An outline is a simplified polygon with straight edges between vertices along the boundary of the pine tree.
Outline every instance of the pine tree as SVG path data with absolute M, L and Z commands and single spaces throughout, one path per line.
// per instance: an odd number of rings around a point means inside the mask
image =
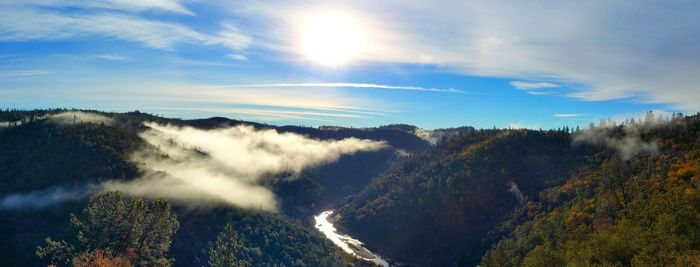
M 241 252 L 244 246 L 242 240 L 239 239 L 232 225 L 230 223 L 225 226 L 223 231 L 219 235 L 216 242 L 209 252 L 209 264 L 213 267 L 236 267 L 251 266 L 250 261 L 241 258 Z
M 69 244 L 63 241 L 57 242 L 47 239 L 47 247 L 37 247 L 37 255 L 41 258 L 47 257 L 54 263 L 72 257 L 85 258 L 96 250 L 103 250 L 109 252 L 112 256 L 126 259 L 138 266 L 171 266 L 173 261 L 167 254 L 172 242 L 172 236 L 178 228 L 179 224 L 167 200 L 159 199 L 151 203 L 138 198 L 127 199 L 121 192 L 108 192 L 93 196 L 84 211 L 82 218 L 72 214 L 71 221 L 77 231 L 78 249 L 73 249 L 73 244 Z

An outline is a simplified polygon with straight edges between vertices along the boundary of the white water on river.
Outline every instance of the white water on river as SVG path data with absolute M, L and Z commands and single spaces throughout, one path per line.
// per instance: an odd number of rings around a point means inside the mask
M 338 233 L 336 229 L 331 222 L 328 221 L 328 217 L 333 213 L 332 209 L 328 211 L 325 211 L 314 217 L 315 221 L 315 228 L 322 232 L 327 238 L 346 252 L 353 255 L 358 258 L 365 260 L 370 261 L 385 267 L 389 267 L 389 263 L 362 246 L 362 242 L 347 235 Z

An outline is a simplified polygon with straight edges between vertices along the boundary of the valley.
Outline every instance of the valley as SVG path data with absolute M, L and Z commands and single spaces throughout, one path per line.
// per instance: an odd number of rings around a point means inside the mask
M 117 190 L 129 197 L 151 201 L 165 195 L 178 223 L 167 252 L 174 266 L 200 266 L 210 263 L 216 240 L 223 238 L 223 227 L 230 224 L 241 245 L 236 256 L 242 265 L 329 266 L 474 266 L 508 266 L 547 262 L 609 262 L 628 263 L 655 259 L 678 265 L 694 260 L 696 205 L 700 121 L 697 116 L 677 116 L 640 123 L 575 130 L 566 128 L 545 130 L 455 128 L 441 130 L 441 138 L 430 142 L 415 134 L 415 126 L 395 125 L 364 129 L 281 127 L 217 118 L 194 120 L 169 119 L 138 112 L 124 113 L 60 110 L 0 112 L 3 120 L 26 120 L 20 124 L 0 129 L 0 177 L 3 185 L 0 197 L 0 231 L 3 236 L 1 261 L 15 267 L 56 261 L 35 256 L 33 251 L 49 237 L 77 245 L 70 216 L 86 213 L 85 205 L 97 205 L 92 198 Z M 610 243 L 608 255 L 585 254 L 593 245 L 614 241 L 622 226 L 644 239 L 634 246 Z M 282 164 L 266 169 L 246 169 L 241 153 L 256 153 L 258 161 L 266 157 Z M 240 198 L 218 194 L 245 194 L 250 191 L 272 195 L 272 198 Z M 291 146 L 297 141 L 315 149 L 312 155 L 297 147 L 288 154 L 283 146 Z M 623 142 L 638 142 L 643 149 L 624 151 Z M 227 155 L 239 142 L 250 151 Z M 53 115 L 71 113 L 68 121 L 52 121 Z M 232 187 L 231 191 L 207 186 L 211 183 Z M 251 146 L 249 137 L 258 135 L 262 138 Z M 668 241 L 664 247 L 640 247 Z M 320 157 L 325 152 L 331 160 Z M 284 137 L 283 143 L 272 143 Z

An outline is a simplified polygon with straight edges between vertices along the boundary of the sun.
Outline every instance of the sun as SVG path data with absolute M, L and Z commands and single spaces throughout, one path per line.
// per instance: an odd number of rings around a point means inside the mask
M 341 66 L 347 64 L 354 59 L 357 59 L 367 47 L 367 38 L 366 34 L 358 20 L 347 14 L 335 12 L 325 12 L 314 15 L 305 18 L 301 28 L 300 37 L 300 47 L 301 53 L 306 59 L 319 64 L 327 66 Z

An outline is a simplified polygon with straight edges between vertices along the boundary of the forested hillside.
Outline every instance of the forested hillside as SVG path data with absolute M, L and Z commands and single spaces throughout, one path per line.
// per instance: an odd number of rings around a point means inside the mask
M 523 201 L 548 186 L 560 183 L 583 161 L 587 146 L 572 148 L 568 131 L 492 130 L 480 130 L 458 136 L 422 154 L 417 154 L 394 166 L 369 186 L 351 203 L 340 210 L 341 223 L 372 247 L 390 256 L 414 265 L 445 266 L 462 266 L 475 264 L 485 249 L 482 240 L 486 233 Z
M 609 265 L 661 266 L 697 264 L 700 247 L 697 224 L 700 218 L 700 199 L 695 193 L 698 189 L 698 155 L 700 140 L 698 116 L 686 117 L 676 116 L 656 121 L 653 114 L 647 114 L 647 121 L 627 121 L 623 126 L 604 120 L 600 126 L 574 132 L 567 128 L 547 131 L 517 130 L 482 130 L 460 135 L 423 153 L 413 155 L 390 169 L 366 188 L 353 202 L 341 208 L 337 218 L 350 233 L 367 242 L 368 246 L 411 265 L 422 266 L 472 266 L 480 263 L 486 266 L 562 266 L 567 264 L 576 266 Z
M 523 205 L 503 224 L 493 234 L 497 236 L 506 235 L 480 261 L 485 266 L 700 266 L 700 156 L 700 119 L 697 115 L 658 125 L 644 125 L 640 131 L 643 139 L 657 143 L 659 148 L 655 153 L 639 155 L 629 159 L 619 157 L 618 153 L 604 151 L 591 155 L 588 163 L 577 170 L 565 183 L 547 189 Z M 615 127 L 608 131 L 611 136 L 624 134 L 624 127 Z
M 172 237 L 172 247 L 170 254 L 176 266 L 198 266 L 207 265 L 209 250 L 226 224 L 231 224 L 244 245 L 245 260 L 253 265 L 330 266 L 338 264 L 344 258 L 341 252 L 309 226 L 311 215 L 344 200 L 347 195 L 360 191 L 371 179 L 401 156 L 395 149 L 413 152 L 428 149 L 429 143 L 407 131 L 386 129 L 357 129 L 343 128 L 323 129 L 299 127 L 278 127 L 221 118 L 194 120 L 167 119 L 139 112 L 123 113 L 108 113 L 92 111 L 41 110 L 37 111 L 0 111 L 0 121 L 13 121 L 0 128 L 0 198 L 4 199 L 1 205 L 0 233 L 5 237 L 0 242 L 0 261 L 7 266 L 22 266 L 35 265 L 39 260 L 35 255 L 35 247 L 43 244 L 46 237 L 52 237 L 57 240 L 75 240 L 74 228 L 71 224 L 70 213 L 79 214 L 87 202 L 88 195 L 93 193 L 92 187 L 104 181 L 130 181 L 142 175 L 140 169 L 129 158 L 133 152 L 147 145 L 139 135 L 146 127 L 142 124 L 148 121 L 180 126 L 190 126 L 202 129 L 219 129 L 243 124 L 262 129 L 274 129 L 281 133 L 292 132 L 322 140 L 339 140 L 349 137 L 363 138 L 386 141 L 388 145 L 386 149 L 343 156 L 336 162 L 308 169 L 291 178 L 271 179 L 269 186 L 280 197 L 280 213 L 260 212 L 231 207 L 193 209 L 175 204 L 173 208 L 181 227 Z M 85 112 L 77 115 L 55 117 L 66 112 Z M 102 121 L 93 120 L 85 114 L 98 114 Z

